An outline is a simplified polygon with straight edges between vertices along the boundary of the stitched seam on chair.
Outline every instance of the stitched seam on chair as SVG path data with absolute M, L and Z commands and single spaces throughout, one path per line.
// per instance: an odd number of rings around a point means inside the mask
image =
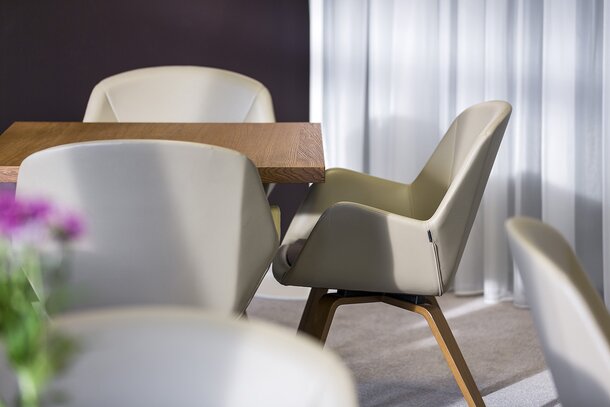
M 261 92 L 265 89 L 263 86 L 261 86 L 257 93 L 254 96 L 252 100 L 249 108 L 244 118 L 244 122 L 246 120 L 252 111 L 254 107 L 256 101 Z
M 434 238 L 432 238 L 431 244 L 433 249 L 433 253 L 435 260 L 436 271 L 437 277 L 438 291 L 439 295 L 442 295 L 444 290 L 443 289 L 443 282 L 441 268 L 439 255 L 438 251 L 438 247 Z M 429 233 L 431 233 L 431 230 L 429 230 Z
M 117 113 L 113 103 L 107 91 L 104 91 L 104 94 L 107 101 L 114 116 L 116 121 L 119 122 L 118 114 Z

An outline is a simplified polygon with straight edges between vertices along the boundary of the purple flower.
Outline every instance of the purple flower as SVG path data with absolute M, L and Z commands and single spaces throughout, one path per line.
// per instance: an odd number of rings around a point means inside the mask
M 2 191 L 0 194 L 0 233 L 11 236 L 16 233 L 28 224 L 41 223 L 45 222 L 50 214 L 52 209 L 49 203 L 43 200 L 38 200 L 24 201 L 16 199 L 13 191 Z
M 11 236 L 23 226 L 23 217 L 24 209 L 20 202 L 16 201 L 13 191 L 4 191 L 0 193 L 0 232 L 4 235 Z
M 51 232 L 52 236 L 62 242 L 66 242 L 74 239 L 80 236 L 84 232 L 84 227 L 79 217 L 74 214 L 62 214 L 54 208 L 48 201 L 41 199 L 16 199 L 13 191 L 0 191 L 0 234 L 10 238 L 16 237 L 17 235 L 25 233 L 27 234 L 37 230 L 39 234 Z
M 84 225 L 80 218 L 76 214 L 70 213 L 60 217 L 53 226 L 53 231 L 55 236 L 61 241 L 70 241 L 75 239 L 82 235 L 84 231 Z
M 25 203 L 26 210 L 25 210 L 28 220 L 36 222 L 39 221 L 46 221 L 51 213 L 52 211 L 52 207 L 49 202 L 39 199 L 37 200 L 33 200 Z

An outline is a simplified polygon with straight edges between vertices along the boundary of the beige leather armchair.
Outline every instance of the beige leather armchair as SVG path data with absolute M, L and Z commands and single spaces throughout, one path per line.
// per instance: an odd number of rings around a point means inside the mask
M 190 66 L 159 66 L 132 70 L 106 78 L 97 84 L 91 93 L 84 117 L 83 122 L 275 122 L 271 95 L 265 86 L 252 78 L 230 71 L 208 67 Z
M 151 307 L 91 311 L 62 316 L 52 321 L 52 326 L 78 341 L 79 349 L 67 369 L 52 382 L 47 393 L 45 406 L 80 407 L 140 406 L 217 407 L 357 407 L 356 393 L 350 373 L 337 357 L 306 338 L 298 337 L 282 328 L 259 322 L 234 320 L 187 308 Z M 10 377 L 0 375 L 0 389 L 5 397 L 11 394 Z
M 524 283 L 528 303 L 531 308 L 546 360 L 551 372 L 562 406 L 610 406 L 610 315 L 598 293 L 594 288 L 569 244 L 555 229 L 535 219 L 519 217 L 508 220 L 506 224 L 511 251 Z
M 68 209 L 81 213 L 86 223 L 86 237 L 75 246 L 70 259 L 70 305 L 74 309 L 129 305 L 183 305 L 203 307 L 225 314 L 240 314 L 244 312 L 265 274 L 278 245 L 278 239 L 257 169 L 246 156 L 232 150 L 196 143 L 156 140 L 116 140 L 71 144 L 43 150 L 26 158 L 21 165 L 17 183 L 17 195 L 45 197 Z
M 507 102 L 495 101 L 478 104 L 466 110 L 456 118 L 417 178 L 410 185 L 402 184 L 343 169 L 331 169 L 326 172 L 326 183 L 313 185 L 297 213 L 273 262 L 274 275 L 281 284 L 313 287 L 298 329 L 325 341 L 336 306 L 343 304 L 380 301 L 422 314 L 427 320 L 467 401 L 472 405 L 482 405 L 482 399 L 435 298 L 446 291 L 457 269 L 490 172 L 512 110 Z M 328 294 L 328 289 L 339 289 L 336 294 Z
M 92 90 L 84 116 L 83 122 L 221 122 L 228 123 L 251 122 L 275 122 L 274 110 L 271 96 L 267 88 L 260 82 L 247 76 L 226 70 L 208 67 L 194 66 L 157 66 L 137 69 L 120 73 L 103 79 Z M 280 208 L 276 206 L 271 208 L 278 230 L 280 222 Z M 270 194 L 275 184 L 265 184 L 266 193 Z

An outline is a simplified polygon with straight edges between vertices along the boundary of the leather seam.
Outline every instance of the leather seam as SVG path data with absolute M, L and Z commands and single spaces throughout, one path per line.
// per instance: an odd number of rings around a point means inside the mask
M 107 101 L 111 111 L 116 121 L 119 122 L 118 114 L 117 113 L 113 103 L 107 91 L 104 91 L 104 95 Z
M 437 281 L 438 287 L 438 295 L 442 295 L 444 291 L 443 288 L 443 282 L 439 255 L 438 246 L 435 239 L 431 239 L 433 240 L 429 243 L 432 245 L 432 249 L 436 268 Z
M 247 120 L 255 105 L 255 103 L 261 93 L 265 88 L 266 87 L 261 86 L 260 88 L 254 96 L 251 101 L 250 106 L 244 118 L 245 122 Z

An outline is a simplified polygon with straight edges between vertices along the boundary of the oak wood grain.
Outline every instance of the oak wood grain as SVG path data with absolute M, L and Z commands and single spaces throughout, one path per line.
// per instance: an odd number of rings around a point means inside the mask
M 245 154 L 257 167 L 263 183 L 310 183 L 323 182 L 325 169 L 322 139 L 320 125 L 316 123 L 93 123 L 71 122 L 15 122 L 0 137 L 0 182 L 16 182 L 19 164 L 30 154 L 51 147 L 78 142 L 119 139 L 161 139 L 187 141 L 214 145 L 232 149 Z

